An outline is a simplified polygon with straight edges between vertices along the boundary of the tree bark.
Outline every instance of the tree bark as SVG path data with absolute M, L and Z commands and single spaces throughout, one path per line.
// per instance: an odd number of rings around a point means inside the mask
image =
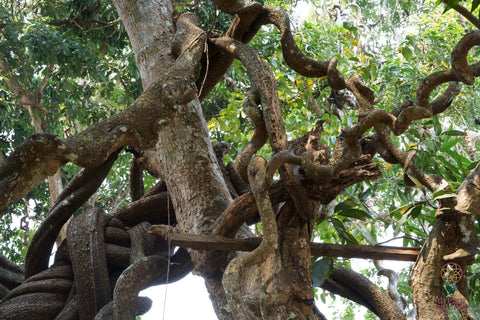
M 479 189 L 480 166 L 478 165 L 462 183 L 457 192 L 455 201 L 446 201 L 446 207 L 441 207 L 437 210 L 435 223 L 411 271 L 411 286 L 417 313 L 420 320 L 433 318 L 441 320 L 449 318 L 447 310 L 449 306 L 444 295 L 443 287 L 444 283 L 441 272 L 443 266 L 452 261 L 457 262 L 464 271 L 467 264 L 472 264 L 475 256 L 479 251 L 479 242 L 474 223 L 475 219 L 478 214 L 479 203 L 478 199 Z M 456 307 L 462 314 L 467 312 L 468 302 L 468 287 L 466 283 L 466 279 L 463 275 L 459 280 L 458 288 L 453 295 Z M 470 319 L 468 315 L 463 319 Z
M 209 138 L 207 127 L 198 98 L 188 104 L 177 106 L 177 112 L 171 123 L 160 130 L 156 147 L 143 153 L 148 171 L 157 172 L 165 181 L 174 206 L 177 220 L 182 231 L 192 234 L 208 234 L 212 225 L 231 202 L 231 198 L 218 166 Z M 175 35 L 175 21 L 173 15 L 174 11 L 171 1 L 159 0 L 153 1 L 113 0 L 129 35 L 140 72 L 144 89 L 156 80 L 157 76 L 166 70 L 173 64 L 174 58 L 170 47 Z M 228 319 L 230 315 L 226 308 L 226 301 L 221 283 L 221 274 L 202 251 L 190 251 L 191 256 L 197 271 L 204 276 L 219 319 Z
M 175 32 L 173 16 L 174 12 L 172 1 L 168 0 L 154 0 L 156 1 L 142 0 L 137 1 L 129 0 L 114 0 L 113 2 L 119 14 L 127 32 L 134 52 L 144 91 L 163 73 L 171 66 L 174 60 L 170 53 L 170 46 Z

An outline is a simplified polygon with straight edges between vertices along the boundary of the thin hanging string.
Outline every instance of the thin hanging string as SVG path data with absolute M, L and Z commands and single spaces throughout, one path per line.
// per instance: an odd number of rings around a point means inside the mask
M 209 70 L 209 59 L 208 42 L 208 38 L 214 29 L 217 17 L 217 9 L 215 5 L 214 4 L 214 9 L 215 13 L 213 19 L 212 25 L 210 27 L 209 31 L 207 32 L 207 36 L 205 40 L 204 47 L 204 52 L 206 55 L 206 65 L 205 74 L 197 97 L 201 97 L 203 91 L 204 85 L 206 81 Z
M 168 249 L 167 256 L 168 254 L 167 267 L 166 281 L 165 288 L 164 301 L 163 310 L 163 314 L 162 319 L 165 320 L 166 305 L 167 299 L 167 295 L 169 280 L 170 267 L 171 259 L 171 230 L 169 229 L 167 236 L 168 247 L 167 251 Z M 168 226 L 171 226 L 170 215 L 169 193 L 167 189 L 167 216 Z

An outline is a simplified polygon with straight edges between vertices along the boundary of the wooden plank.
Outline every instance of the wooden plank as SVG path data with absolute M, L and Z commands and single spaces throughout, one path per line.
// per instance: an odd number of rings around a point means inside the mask
M 413 261 L 415 261 L 420 251 L 420 248 L 412 247 L 375 246 L 363 245 L 344 245 L 338 244 L 316 243 L 311 243 L 311 252 L 313 256 L 325 256 L 334 257 L 355 258 L 359 258 L 381 260 Z
M 415 261 L 420 251 L 420 248 L 414 247 L 373 246 L 367 245 L 348 245 L 321 243 L 311 243 L 311 252 L 312 256 L 322 256 L 352 258 L 357 258 L 383 260 Z M 261 242 L 261 238 L 236 239 L 219 236 L 197 235 L 192 235 L 175 232 L 171 232 L 163 226 L 155 226 L 151 227 L 150 232 L 155 234 L 170 241 L 172 246 L 177 246 L 199 250 L 241 251 L 253 251 Z

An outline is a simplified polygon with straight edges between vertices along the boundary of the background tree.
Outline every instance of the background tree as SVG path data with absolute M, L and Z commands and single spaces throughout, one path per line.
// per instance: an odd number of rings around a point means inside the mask
M 291 4 L 219 1 L 174 6 L 170 1 L 116 1 L 2 2 L 1 8 L 2 146 L 8 155 L 0 167 L 0 208 L 3 212 L 4 255 L 0 261 L 1 317 L 7 319 L 95 319 L 128 319 L 149 309 L 148 299 L 136 297 L 141 288 L 178 280 L 194 268 L 203 277 L 219 319 L 295 318 L 300 319 L 324 319 L 313 303 L 317 286 L 363 305 L 382 319 L 403 319 L 408 309 L 398 292 L 412 299 L 419 319 L 447 319 L 451 313 L 445 295 L 463 319 L 474 319 L 475 293 L 477 268 L 474 261 L 478 248 L 475 223 L 478 218 L 478 170 L 471 129 L 476 125 L 475 86 L 460 89 L 458 81 L 471 86 L 480 72 L 476 63 L 468 65 L 467 54 L 474 55 L 480 36 L 463 17 L 478 26 L 478 19 L 458 3 L 449 3 L 447 14 L 427 3 L 403 2 L 312 3 L 315 13 L 293 32 L 287 16 Z M 309 243 L 313 236 L 327 242 L 377 245 L 380 233 L 402 237 L 405 245 L 425 244 L 411 272 L 411 290 L 405 285 L 396 287 L 396 274 L 376 261 L 377 272 L 390 278 L 388 293 L 351 268 L 348 262 L 323 259 L 312 261 Z M 260 245 L 249 254 L 237 255 L 201 250 L 175 250 L 169 240 L 176 235 L 209 235 L 244 238 L 254 236 L 252 230 L 263 235 Z M 41 222 L 23 259 L 28 234 L 11 226 L 15 216 L 23 215 L 23 230 L 32 210 Z M 442 285 L 441 271 L 446 262 L 457 262 L 467 273 L 458 284 Z M 57 183 L 62 178 L 66 187 L 58 197 L 49 189 L 54 202 L 48 206 L 45 177 L 57 173 Z M 72 215 L 64 241 L 58 246 L 52 266 L 48 262 L 57 235 Z M 9 260 L 23 264 L 23 269 Z

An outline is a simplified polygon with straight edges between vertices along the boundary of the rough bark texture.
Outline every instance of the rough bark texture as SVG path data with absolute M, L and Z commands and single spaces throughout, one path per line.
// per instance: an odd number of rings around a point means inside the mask
M 194 234 L 208 234 L 211 226 L 231 202 L 231 198 L 219 168 L 208 136 L 208 132 L 199 102 L 196 98 L 187 105 L 178 105 L 176 114 L 171 123 L 159 132 L 157 147 L 145 153 L 147 169 L 158 173 L 163 177 L 169 191 L 179 226 L 181 230 Z M 137 63 L 142 75 L 142 81 L 145 87 L 172 62 L 170 47 L 174 36 L 172 7 L 170 1 L 165 1 L 166 5 L 158 2 L 152 2 L 147 6 L 157 5 L 157 7 L 142 8 L 137 1 L 114 1 L 129 33 L 136 56 Z M 228 313 L 225 309 L 225 299 L 220 283 L 221 278 L 216 266 L 211 264 L 202 252 L 191 252 L 192 258 L 198 271 L 205 276 L 207 287 L 212 295 L 215 309 L 220 318 L 228 317 Z M 145 43 L 150 39 L 150 35 L 137 21 L 147 24 L 147 30 L 152 28 L 162 36 L 157 38 L 160 50 Z M 187 36 L 192 37 L 181 42 L 182 46 L 173 48 L 173 54 L 178 56 L 184 54 L 185 47 L 189 46 L 196 35 L 186 34 L 179 34 L 180 38 Z M 161 19 L 152 19 L 151 10 L 162 13 Z M 145 54 L 146 49 L 154 51 L 159 50 L 154 54 Z M 123 11 L 122 6 L 129 9 Z
M 208 234 L 212 225 L 228 206 L 231 202 L 231 198 L 220 171 L 208 138 L 208 134 L 198 101 L 194 101 L 189 105 L 180 107 L 171 125 L 160 133 L 158 148 L 161 170 L 166 173 L 165 178 L 170 195 L 176 194 L 172 198 L 179 227 L 182 231 L 194 234 Z M 202 252 L 191 252 L 192 258 L 199 272 L 204 276 L 211 295 L 215 296 L 214 304 L 218 315 L 226 314 L 225 301 L 220 297 L 224 294 L 218 289 L 220 280 L 217 266 L 211 263 Z
M 311 254 L 310 246 L 308 245 L 311 235 L 310 224 L 306 224 L 297 213 L 294 204 L 291 202 L 285 204 L 280 212 L 280 216 L 278 221 L 279 233 L 279 241 L 282 263 L 282 267 L 279 273 L 278 278 L 274 280 L 273 286 L 277 291 L 282 293 L 282 303 L 286 305 L 298 314 L 306 319 L 317 319 L 313 307 L 315 303 L 313 289 L 311 285 Z
M 437 219 L 423 247 L 411 272 L 411 285 L 415 300 L 415 306 L 420 319 L 448 319 L 447 307 L 443 289 L 444 281 L 441 275 L 442 267 L 452 261 L 457 263 L 465 270 L 466 265 L 473 263 L 474 258 L 480 249 L 479 242 L 474 224 L 474 216 L 479 214 L 475 209 L 478 205 L 478 178 L 480 173 L 478 165 L 464 181 L 457 191 L 456 199 L 437 211 Z M 467 313 L 468 301 L 468 289 L 464 277 L 458 285 L 459 289 L 454 292 L 453 297 L 456 301 L 455 305 L 461 314 L 466 314 L 463 319 L 472 319 Z
M 441 220 L 437 220 L 431 233 L 411 272 L 412 284 L 412 292 L 415 297 L 419 297 L 415 301 L 416 309 L 419 319 L 437 319 L 441 320 L 448 319 L 448 315 L 445 309 L 443 309 L 437 303 L 443 295 L 443 284 L 440 272 L 444 262 L 442 258 L 445 253 L 445 247 L 447 243 L 441 234 L 444 226 Z M 450 245 L 450 252 L 453 250 Z
M 175 28 L 173 18 L 174 10 L 172 1 L 164 0 L 149 1 L 147 0 L 136 1 L 128 0 L 114 0 L 113 2 L 119 14 L 127 32 L 134 52 L 141 78 L 142 84 L 145 91 L 160 75 L 170 68 L 174 60 L 171 54 L 171 43 L 175 32 Z

